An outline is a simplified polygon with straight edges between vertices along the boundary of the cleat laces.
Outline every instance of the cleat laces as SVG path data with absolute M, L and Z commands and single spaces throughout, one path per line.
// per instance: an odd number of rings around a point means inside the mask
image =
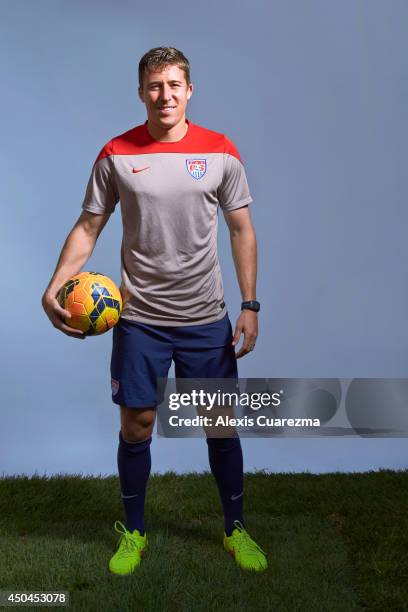
M 121 521 L 115 521 L 114 527 L 117 532 L 121 534 L 121 536 L 118 543 L 120 547 L 115 555 L 122 557 L 130 557 L 134 554 L 135 550 L 141 550 L 142 546 L 140 540 L 141 536 L 135 535 L 128 531 Z
M 267 554 L 249 535 L 245 529 L 240 521 L 234 520 L 234 525 L 239 532 L 240 536 L 236 541 L 236 547 L 239 552 L 245 552 L 251 554 L 256 554 L 257 550 L 266 556 Z

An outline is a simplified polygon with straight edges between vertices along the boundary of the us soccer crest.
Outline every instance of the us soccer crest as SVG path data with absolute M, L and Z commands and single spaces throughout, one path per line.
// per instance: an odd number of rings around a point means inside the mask
M 193 178 L 198 179 L 202 178 L 206 172 L 206 159 L 186 159 L 186 163 L 187 169 L 189 173 Z

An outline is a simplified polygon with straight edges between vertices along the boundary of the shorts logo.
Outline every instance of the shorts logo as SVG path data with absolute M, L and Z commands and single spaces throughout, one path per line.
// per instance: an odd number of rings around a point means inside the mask
M 111 383 L 112 395 L 116 395 L 119 389 L 119 381 L 113 378 L 111 378 Z
M 193 178 L 198 179 L 202 178 L 205 175 L 207 167 L 206 166 L 206 159 L 186 159 L 186 163 L 187 169 L 189 173 Z

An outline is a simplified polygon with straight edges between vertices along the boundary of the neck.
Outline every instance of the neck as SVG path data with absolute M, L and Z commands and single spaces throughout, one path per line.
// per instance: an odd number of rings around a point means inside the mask
M 186 134 L 188 130 L 188 126 L 186 122 L 186 118 L 184 114 L 181 119 L 176 125 L 168 127 L 155 123 L 150 119 L 148 119 L 147 126 L 148 131 L 152 137 L 156 140 L 163 142 L 175 142 L 181 140 Z

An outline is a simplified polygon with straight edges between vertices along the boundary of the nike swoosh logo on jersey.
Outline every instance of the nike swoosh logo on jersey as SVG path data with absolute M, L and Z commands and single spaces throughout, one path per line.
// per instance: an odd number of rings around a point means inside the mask
M 139 168 L 133 168 L 132 172 L 135 173 L 137 173 L 147 169 L 151 167 L 149 166 L 145 167 Z
M 243 492 L 241 492 L 241 493 L 237 495 L 233 495 L 231 496 L 231 500 L 233 500 L 233 501 L 239 498 L 243 495 Z

